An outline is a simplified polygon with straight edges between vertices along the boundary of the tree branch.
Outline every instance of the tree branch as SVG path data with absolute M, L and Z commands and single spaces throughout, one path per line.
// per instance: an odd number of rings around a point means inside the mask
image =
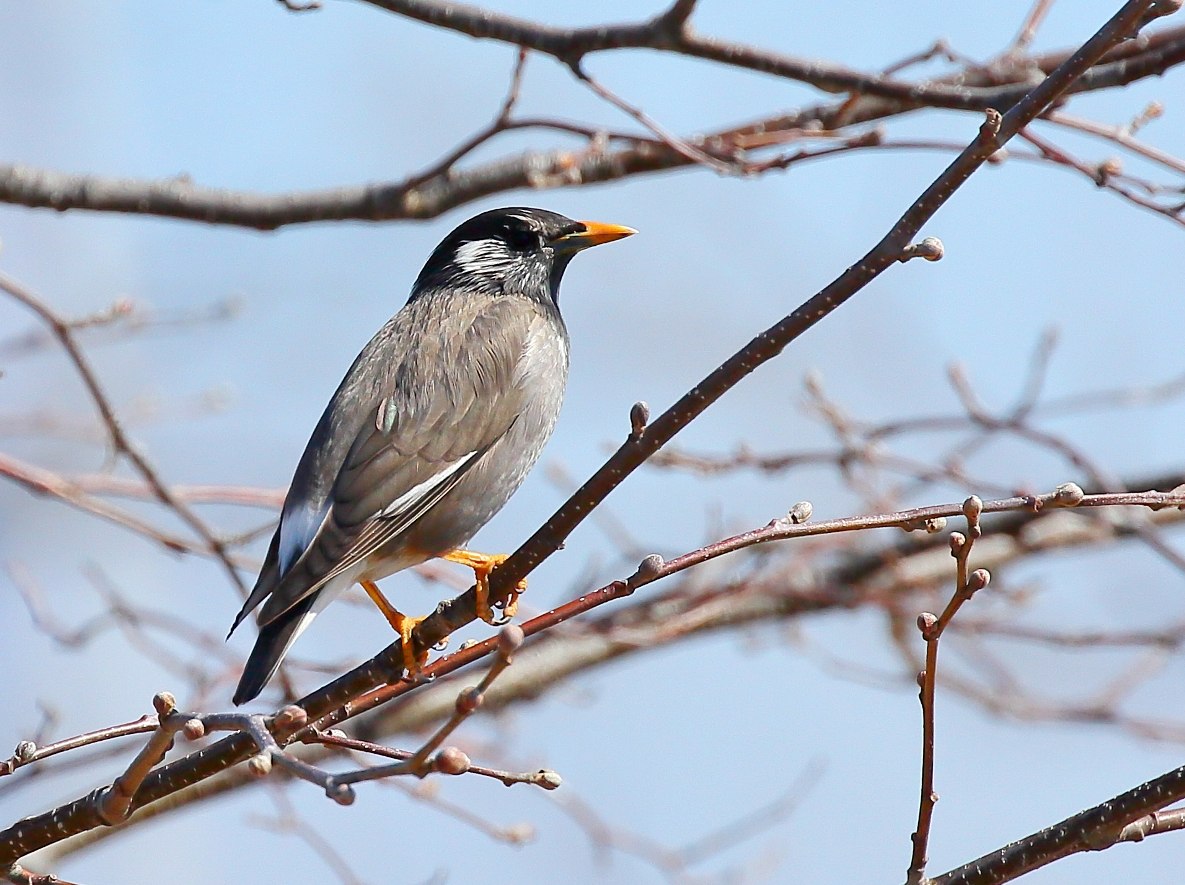
M 1147 816 L 1153 816 L 1167 805 L 1185 798 L 1185 765 L 1102 803 L 983 856 L 967 864 L 927 881 L 927 885 L 994 885 L 1012 880 L 1042 866 L 1078 852 L 1108 848 L 1120 841 L 1139 841 L 1141 828 L 1139 824 Z M 1155 825 L 1149 823 L 1147 833 L 1157 832 Z
M 638 428 L 596 474 L 491 577 L 491 594 L 504 600 L 515 584 L 548 556 L 619 483 L 680 430 L 758 366 L 780 353 L 787 345 L 895 263 L 922 226 L 997 149 L 1064 92 L 1110 48 L 1131 35 L 1151 11 L 1163 15 L 1172 9 L 1153 0 L 1131 0 L 1093 37 L 1002 117 L 990 111 L 977 136 L 909 209 L 877 245 L 827 287 L 755 339 L 708 376 L 652 424 Z M 0 869 L 8 869 L 27 853 L 105 823 L 98 813 L 96 792 L 49 812 L 23 819 L 0 833 Z M 210 776 L 254 754 L 256 742 L 241 732 L 148 774 L 132 800 L 132 810 Z M 315 720 L 357 695 L 393 679 L 401 672 L 399 643 L 394 643 L 378 656 L 300 701 L 310 719 Z M 426 649 L 475 617 L 473 590 L 443 604 L 415 632 L 417 650 Z M 276 726 L 275 740 L 282 745 L 297 729 Z
M 273 195 L 200 186 L 185 176 L 151 181 L 69 173 L 15 164 L 0 164 L 0 202 L 39 208 L 132 213 L 269 230 L 292 224 L 346 220 L 381 221 L 429 219 L 486 196 L 521 189 L 537 190 L 591 185 L 637 175 L 689 167 L 696 163 L 687 153 L 659 140 L 636 137 L 629 146 L 611 148 L 592 138 L 585 148 L 530 151 L 461 170 L 453 165 L 473 147 L 508 129 L 545 123 L 541 121 L 514 124 L 503 115 L 500 122 L 480 131 L 442 162 L 403 180 Z M 747 136 L 808 129 L 825 131 L 900 115 L 923 107 L 950 107 L 971 110 L 1008 109 L 1029 91 L 1033 70 L 1049 73 L 1071 56 L 1067 51 L 1028 58 L 1010 54 L 981 67 L 973 67 L 924 83 L 900 83 L 880 75 L 861 75 L 836 66 L 800 61 L 689 36 L 704 58 L 789 76 L 797 72 L 827 91 L 850 92 L 856 97 L 776 115 L 697 136 L 677 137 L 672 141 L 708 156 L 736 153 Z M 500 39 L 571 61 L 604 49 L 638 46 L 674 51 L 659 38 L 691 3 L 673 5 L 668 24 L 649 23 L 565 31 L 460 6 L 392 0 L 378 5 L 400 14 L 474 36 Z M 1177 27 L 1117 46 L 1086 70 L 1063 94 L 1113 88 L 1145 77 L 1156 76 L 1185 61 L 1185 27 Z M 741 164 L 747 175 L 761 169 Z M 507 38 L 522 34 L 524 43 Z

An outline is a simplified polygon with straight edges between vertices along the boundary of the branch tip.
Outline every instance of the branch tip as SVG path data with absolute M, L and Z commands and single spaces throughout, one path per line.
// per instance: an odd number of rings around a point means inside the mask
M 170 715 L 176 710 L 176 703 L 175 696 L 169 692 L 158 692 L 153 698 L 152 702 L 158 716 L 162 721 Z
M 936 262 L 944 258 L 944 247 L 940 239 L 936 237 L 927 237 L 918 243 L 909 245 L 903 249 L 897 260 L 902 263 L 918 258 L 931 262 Z
M 562 777 L 555 770 L 541 769 L 532 777 L 532 782 L 546 790 L 550 791 L 559 788 L 562 784 Z
M 963 512 L 969 523 L 976 523 L 983 511 L 983 500 L 977 496 L 973 495 L 965 500 L 963 504 Z
M 648 404 L 644 401 L 638 401 L 633 404 L 630 410 L 631 438 L 638 439 L 642 437 L 649 421 L 650 411 Z

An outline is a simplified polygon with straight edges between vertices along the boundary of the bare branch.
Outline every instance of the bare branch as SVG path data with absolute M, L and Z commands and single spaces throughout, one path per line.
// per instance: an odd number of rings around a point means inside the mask
M 980 519 L 984 503 L 973 495 L 963 503 L 963 512 L 967 525 L 966 533 L 953 532 L 949 537 L 951 552 L 956 562 L 956 589 L 939 617 L 925 611 L 918 617 L 917 624 L 926 645 L 925 667 L 918 675 L 919 695 L 922 712 L 922 773 L 917 826 L 912 836 L 912 852 L 906 880 L 909 885 L 916 885 L 924 881 L 929 838 L 934 808 L 938 798 L 934 788 L 935 718 L 939 640 L 963 604 L 970 600 L 973 594 L 988 585 L 991 577 L 985 568 L 969 572 L 969 559 L 974 543 L 982 534 Z M 1066 497 L 1074 497 L 1073 491 Z
M 927 881 L 927 885 L 985 885 L 1010 881 L 1049 863 L 1081 851 L 1102 849 L 1122 841 L 1138 841 L 1145 825 L 1149 834 L 1158 831 L 1155 822 L 1145 820 L 1168 805 L 1185 798 L 1185 767 L 1181 767 L 1022 839 L 994 851 L 958 868 Z M 1178 811 L 1166 819 L 1166 830 L 1179 828 Z
M 1110 48 L 1129 36 L 1153 8 L 1163 13 L 1170 10 L 1149 0 L 1132 0 L 1075 54 L 1002 116 L 992 112 L 968 147 L 907 211 L 882 241 L 827 288 L 757 338 L 636 436 L 632 436 L 593 478 L 493 575 L 491 590 L 494 599 L 504 599 L 519 580 L 551 553 L 606 495 L 643 461 L 747 374 L 782 351 L 789 343 L 894 263 L 925 223 L 988 157 L 1083 75 Z M 207 728 L 224 726 L 240 731 L 194 755 L 151 771 L 136 791 L 131 810 L 154 801 L 269 748 L 270 757 L 280 759 L 266 741 L 282 746 L 304 727 L 304 715 L 270 723 L 271 738 L 260 718 L 218 714 L 203 720 Z M 100 825 L 93 794 L 49 812 L 24 819 L 0 833 L 0 868 L 7 869 L 28 852 Z M 314 722 L 353 697 L 393 678 L 400 672 L 401 652 L 396 642 L 367 663 L 302 700 L 301 709 Z M 473 590 L 444 604 L 417 629 L 415 639 L 420 651 L 474 618 Z M 672 563 L 652 562 L 630 579 L 604 588 L 601 599 L 614 599 L 660 576 Z M 1036 495 L 1022 499 L 1025 505 L 1072 506 L 1059 492 L 1049 499 Z M 445 16 L 464 15 L 468 8 L 420 3 L 414 5 Z M 1176 506 L 1184 502 L 1170 495 L 1145 496 L 1157 506 Z M 691 555 L 680 568 L 710 557 Z M 543 618 L 557 623 L 565 617 L 556 611 Z M 802 526 L 787 526 L 779 531 L 794 531 Z
M 547 27 L 456 4 L 445 7 L 427 0 L 370 0 L 389 11 L 478 37 L 496 39 L 556 57 L 570 67 L 591 52 L 624 47 L 645 47 L 694 56 L 812 83 L 825 91 L 855 96 L 695 137 L 633 138 L 629 146 L 610 149 L 588 134 L 589 127 L 568 125 L 567 130 L 591 138 L 587 150 L 531 151 L 461 171 L 454 165 L 474 148 L 506 129 L 540 125 L 566 128 L 555 121 L 502 121 L 484 129 L 428 170 L 401 181 L 270 195 L 198 186 L 186 176 L 149 181 L 67 173 L 14 164 L 0 165 L 0 202 L 54 209 L 137 213 L 270 230 L 290 224 L 349 219 L 379 221 L 433 218 L 455 207 L 492 194 L 514 190 L 582 186 L 640 174 L 682 168 L 711 157 L 729 156 L 747 136 L 802 130 L 826 131 L 935 106 L 973 110 L 1010 108 L 1029 91 L 1033 70 L 1048 74 L 1070 57 L 1068 52 L 1000 59 L 987 68 L 970 66 L 950 76 L 926 83 L 901 82 L 883 74 L 866 75 L 840 66 L 802 60 L 694 35 L 686 30 L 684 14 L 693 4 L 676 2 L 668 12 L 646 23 L 570 30 Z M 1176 27 L 1114 47 L 1065 90 L 1079 92 L 1112 88 L 1162 73 L 1185 60 L 1185 27 Z M 749 161 L 738 167 L 749 175 L 784 165 Z
M 152 490 L 157 499 L 171 510 L 194 531 L 212 555 L 216 557 L 234 586 L 245 598 L 247 589 L 225 545 L 186 503 L 176 498 L 147 459 L 132 442 L 125 432 L 111 401 L 101 386 L 97 375 L 76 341 L 74 330 L 69 323 L 63 320 L 37 295 L 8 276 L 0 274 L 0 289 L 32 311 L 58 340 L 74 367 L 109 433 L 112 446 L 117 453 L 126 458 Z

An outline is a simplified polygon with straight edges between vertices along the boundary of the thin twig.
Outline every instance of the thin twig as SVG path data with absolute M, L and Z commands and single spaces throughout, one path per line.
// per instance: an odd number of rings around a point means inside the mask
M 929 838 L 934 808 L 938 798 L 934 788 L 935 708 L 939 639 L 961 607 L 977 591 L 987 586 L 991 575 L 984 569 L 969 572 L 969 559 L 974 543 L 981 535 L 980 517 L 983 511 L 983 502 L 973 495 L 963 503 L 963 512 L 967 525 L 966 533 L 953 532 L 949 539 L 952 554 L 956 562 L 956 589 L 939 617 L 925 611 L 916 621 L 926 644 L 925 668 L 918 674 L 919 695 L 922 713 L 921 783 L 917 826 L 912 836 L 912 853 L 907 875 L 907 885 L 919 885 L 924 881 Z
M 757 366 L 776 356 L 782 349 L 894 263 L 922 226 L 1001 145 L 1067 90 L 1111 48 L 1134 33 L 1154 7 L 1160 12 L 1172 11 L 1149 0 L 1132 0 L 1088 41 L 1002 117 L 991 113 L 970 145 L 911 206 L 880 243 L 804 306 L 759 336 L 638 435 L 632 436 L 593 478 L 491 577 L 492 597 L 503 600 L 514 585 L 560 545 L 569 534 L 606 495 L 649 456 Z M 0 832 L 0 868 L 6 869 L 27 853 L 95 827 L 93 807 L 85 797 L 46 813 L 29 817 Z M 158 768 L 145 780 L 136 797 L 136 806 L 152 802 L 252 755 L 257 745 L 249 735 L 233 735 L 198 754 Z M 393 678 L 404 655 L 396 642 L 375 658 L 300 702 L 314 722 L 361 692 Z M 473 590 L 443 605 L 415 631 L 418 650 L 426 649 L 475 616 Z M 607 595 L 622 595 L 632 591 L 631 582 L 619 583 Z M 286 741 L 299 729 L 294 725 L 277 729 L 278 738 Z M 430 5 L 437 12 L 459 8 Z M 639 582 L 649 575 L 638 573 Z
M 174 496 L 155 469 L 126 435 L 112 403 L 103 389 L 90 362 L 78 345 L 73 330 L 68 322 L 63 321 L 46 303 L 29 289 L 4 274 L 0 274 L 0 289 L 31 310 L 50 330 L 58 340 L 74 367 L 109 433 L 111 443 L 115 451 L 126 458 L 152 490 L 157 499 L 173 511 L 190 527 L 222 565 L 228 577 L 244 598 L 247 593 L 247 589 L 226 547 L 188 505 Z

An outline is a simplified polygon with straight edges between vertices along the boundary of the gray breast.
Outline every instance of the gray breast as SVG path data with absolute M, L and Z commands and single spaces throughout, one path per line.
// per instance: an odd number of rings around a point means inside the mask
M 523 395 L 523 405 L 511 428 L 491 447 L 448 495 L 408 531 L 406 542 L 415 549 L 431 555 L 437 555 L 467 544 L 471 537 L 500 510 L 521 484 L 538 459 L 552 432 L 561 407 L 568 371 L 568 343 L 562 329 L 549 317 L 537 313 L 531 321 L 522 351 L 513 375 L 513 384 Z

